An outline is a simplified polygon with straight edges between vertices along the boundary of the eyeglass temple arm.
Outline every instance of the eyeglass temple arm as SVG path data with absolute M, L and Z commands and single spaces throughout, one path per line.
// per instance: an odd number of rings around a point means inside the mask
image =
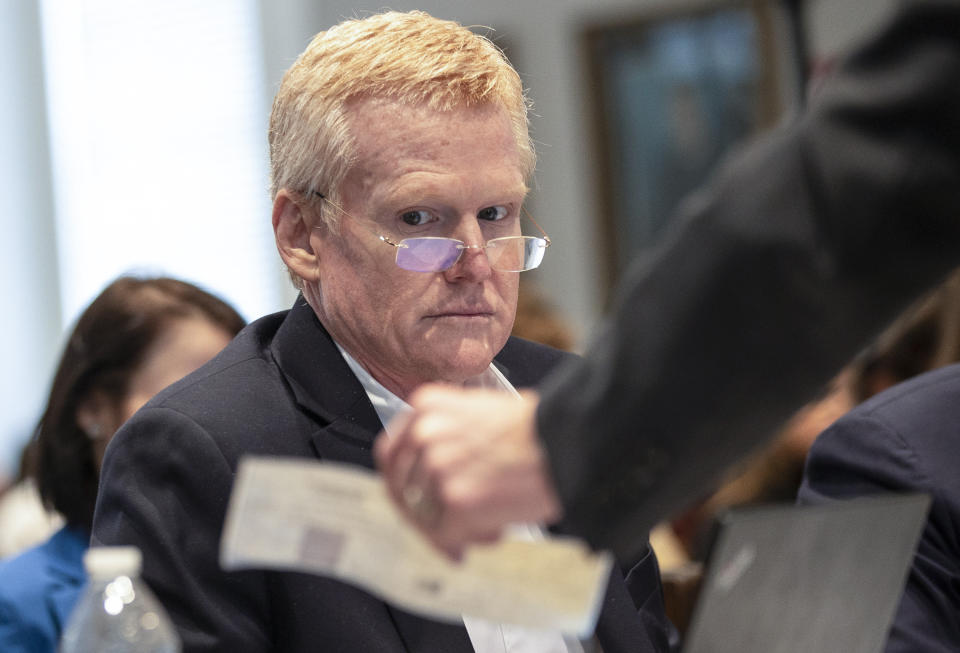
M 527 217 L 537 228 L 541 233 L 545 241 L 545 247 L 549 247 L 552 241 L 545 231 L 533 217 L 525 207 L 522 207 L 522 211 Z
M 379 239 L 387 244 L 399 249 L 406 246 L 395 242 L 383 235 L 378 233 L 362 220 L 355 220 L 357 224 L 359 224 Z M 329 204 L 344 215 L 351 217 L 348 213 L 322 193 L 318 191 L 313 191 L 313 194 Z

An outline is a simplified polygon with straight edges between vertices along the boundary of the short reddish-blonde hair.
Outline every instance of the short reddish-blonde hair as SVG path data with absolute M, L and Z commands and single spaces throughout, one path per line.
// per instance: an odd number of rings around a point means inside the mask
M 340 186 L 356 155 L 355 143 L 348 129 L 348 101 L 365 97 L 386 97 L 414 105 L 423 103 L 439 111 L 485 104 L 503 106 L 510 118 L 527 179 L 535 166 L 535 154 L 528 128 L 528 102 L 519 76 L 499 48 L 488 39 L 453 21 L 437 19 L 419 10 L 407 13 L 387 12 L 343 22 L 317 35 L 284 76 L 273 103 L 269 133 L 271 168 L 271 199 L 283 188 L 314 198 L 319 192 L 338 202 Z M 337 211 L 323 211 L 324 219 L 336 223 Z

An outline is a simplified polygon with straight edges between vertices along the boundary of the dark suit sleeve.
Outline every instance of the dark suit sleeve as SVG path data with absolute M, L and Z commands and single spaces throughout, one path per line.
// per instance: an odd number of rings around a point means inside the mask
M 910 2 L 891 25 L 845 63 L 802 120 L 771 135 L 728 162 L 707 189 L 685 201 L 664 244 L 635 261 L 619 291 L 613 313 L 589 347 L 583 362 L 570 364 L 544 384 L 537 421 L 571 529 L 597 547 L 611 548 L 622 561 L 635 558 L 651 526 L 709 490 L 726 467 L 762 441 L 921 291 L 938 282 L 960 258 L 960 5 L 955 0 Z
M 110 444 L 103 464 L 92 538 L 93 544 L 138 546 L 143 552 L 143 576 L 171 615 L 183 641 L 184 651 L 266 651 L 270 649 L 268 607 L 265 603 L 264 575 L 259 572 L 222 573 L 219 566 L 219 541 L 234 472 L 208 434 L 188 418 L 175 411 L 162 408 L 144 408 L 119 431 Z
M 666 653 L 673 650 L 672 646 L 678 643 L 677 631 L 666 616 L 661 580 L 657 559 L 651 546 L 647 545 L 643 557 L 629 568 L 613 565 L 595 630 L 596 639 L 604 653 Z
M 910 442 L 883 420 L 852 413 L 836 423 L 819 437 L 809 454 L 804 482 L 799 495 L 800 502 L 810 504 L 887 492 L 925 492 L 932 496 L 931 508 L 909 574 L 903 597 L 895 615 L 886 651 L 890 653 L 946 653 L 960 650 L 960 547 L 956 521 L 958 497 L 950 497 L 944 492 L 948 484 L 937 479 L 939 465 L 926 464 L 925 458 L 930 452 L 918 452 Z M 954 460 L 957 455 L 947 454 L 947 460 Z
M 647 542 L 644 534 L 644 550 L 636 562 L 625 567 L 625 574 L 617 564 L 612 570 L 594 635 L 605 653 L 660 653 L 671 650 L 670 646 L 676 639 L 676 632 L 666 615 L 658 563 L 654 552 Z M 533 386 L 542 379 L 547 372 L 566 360 L 576 360 L 578 356 L 515 337 L 510 339 L 497 358 L 509 368 L 510 382 L 518 388 Z M 565 533 L 565 528 L 563 523 L 552 526 L 554 532 Z

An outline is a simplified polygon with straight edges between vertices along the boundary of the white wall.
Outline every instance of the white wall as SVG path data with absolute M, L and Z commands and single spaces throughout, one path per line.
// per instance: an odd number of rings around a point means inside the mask
M 50 378 L 60 332 L 60 315 L 57 280 L 56 238 L 53 229 L 53 205 L 41 58 L 39 16 L 34 0 L 0 1 L 0 296 L 4 304 L 0 321 L 0 341 L 3 345 L 3 364 L 0 376 L 0 480 L 16 461 L 20 444 L 29 434 L 37 418 Z

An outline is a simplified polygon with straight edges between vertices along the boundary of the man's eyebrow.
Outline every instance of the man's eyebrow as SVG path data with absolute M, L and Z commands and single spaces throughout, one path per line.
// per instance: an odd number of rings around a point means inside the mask
M 413 206 L 424 203 L 429 204 L 438 202 L 445 205 L 450 204 L 449 198 L 445 196 L 447 188 L 442 186 L 425 185 L 421 187 L 400 189 L 396 192 L 385 193 L 383 197 L 386 204 L 402 206 Z M 489 206 L 504 203 L 517 204 L 517 210 L 525 199 L 529 191 L 525 184 L 514 188 L 494 191 L 484 195 L 490 198 L 483 206 Z

